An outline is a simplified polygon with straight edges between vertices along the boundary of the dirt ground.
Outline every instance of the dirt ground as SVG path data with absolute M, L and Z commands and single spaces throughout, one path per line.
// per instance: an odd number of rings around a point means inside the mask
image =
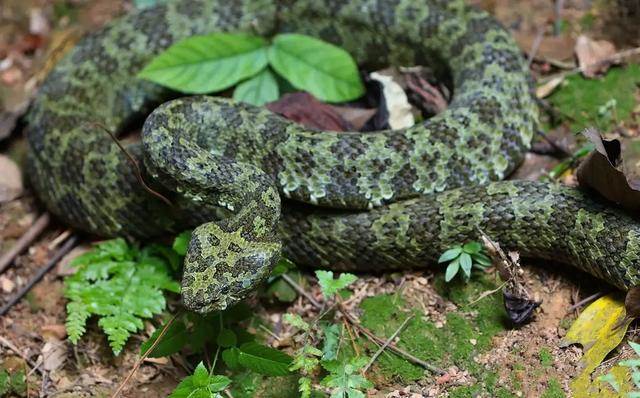
M 531 264 L 527 260 L 524 277 L 527 288 L 541 304 L 532 322 L 514 329 L 500 321 L 490 325 L 496 330 L 487 336 L 487 345 L 467 359 L 470 368 L 447 367 L 445 376 L 424 376 L 409 365 L 401 371 L 392 369 L 398 358 L 390 356 L 374 366 L 370 376 L 378 389 L 370 394 L 377 397 L 476 396 L 558 397 L 570 396 L 569 383 L 577 373 L 582 350 L 578 347 L 559 348 L 559 342 L 582 306 L 573 307 L 586 297 L 610 289 L 587 275 L 550 264 Z M 64 325 L 66 315 L 62 279 L 69 271 L 60 263 L 0 320 L 0 360 L 4 367 L 26 368 L 29 397 L 109 396 L 126 378 L 138 358 L 139 345 L 154 331 L 151 323 L 143 335 L 134 336 L 119 357 L 112 354 L 95 322 L 90 323 L 87 335 L 76 346 L 68 342 Z M 2 0 L 0 10 L 0 116 L 1 154 L 22 166 L 27 148 L 23 134 L 24 123 L 20 118 L 46 72 L 65 49 L 78 39 L 81 32 L 94 30 L 115 16 L 132 9 L 132 3 L 110 0 L 74 1 Z M 588 0 L 566 0 L 559 14 L 553 7 L 561 1 L 537 0 L 475 0 L 476 4 L 490 11 L 513 32 L 524 52 L 535 51 L 532 72 L 540 78 L 558 72 L 557 65 L 573 65 L 576 38 L 582 33 L 612 42 L 620 49 L 637 46 L 640 38 L 626 30 L 625 18 L 632 18 Z M 443 273 L 435 269 L 404 274 L 362 275 L 355 287 L 355 297 L 348 304 L 372 330 L 387 333 L 378 322 L 390 321 L 383 312 L 376 312 L 371 308 L 379 297 L 396 297 L 403 303 L 394 308 L 401 312 L 419 311 L 421 319 L 415 321 L 415 332 L 429 326 L 443 331 L 459 320 L 476 332 L 485 326 L 480 318 L 485 312 L 498 313 L 503 311 L 499 292 L 481 300 L 480 307 L 468 306 L 436 286 Z M 7 252 L 43 212 L 26 183 L 20 185 L 21 177 L 0 163 L 0 190 L 8 190 L 9 194 L 0 193 L 0 253 Z M 51 257 L 69 231 L 54 220 L 0 278 L 0 305 L 5 304 Z M 168 358 L 146 359 L 127 385 L 122 396 L 165 397 L 190 370 L 185 355 Z M 255 312 L 274 328 L 279 338 L 266 338 L 271 345 L 287 348 L 287 330 L 280 328 L 283 313 L 294 312 L 311 318 L 315 311 L 301 296 L 288 305 L 273 305 L 263 300 L 254 300 Z M 556 155 L 531 153 L 516 174 L 517 178 L 538 179 L 562 161 Z M 570 126 L 563 125 L 546 131 L 555 142 L 573 153 L 577 145 Z M 497 284 L 491 274 L 486 274 L 486 284 L 471 284 L 476 289 L 469 299 Z M 407 342 L 406 348 L 429 355 L 429 348 Z M 478 343 L 474 335 L 458 337 L 475 347 Z M 571 169 L 560 178 L 571 184 L 575 183 Z M 316 284 L 309 287 L 311 295 L 321 296 Z M 408 341 L 409 335 L 402 333 L 399 342 Z M 623 350 L 614 354 L 613 359 L 625 354 Z M 11 197 L 11 190 L 17 190 L 17 197 Z M 631 335 L 638 333 L 632 326 Z

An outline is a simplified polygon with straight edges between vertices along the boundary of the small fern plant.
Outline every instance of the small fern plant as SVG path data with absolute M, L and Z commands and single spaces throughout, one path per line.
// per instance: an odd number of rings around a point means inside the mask
M 463 279 L 466 281 L 470 280 L 472 268 L 476 268 L 482 270 L 491 265 L 491 260 L 486 254 L 484 248 L 481 243 L 474 241 L 461 245 L 457 245 L 448 249 L 442 254 L 438 260 L 439 263 L 448 263 L 445 274 L 445 281 L 449 282 L 462 270 Z
M 150 318 L 162 312 L 167 307 L 163 291 L 179 293 L 181 287 L 170 275 L 171 264 L 175 263 L 176 253 L 164 246 L 152 245 L 141 249 L 128 245 L 124 239 L 115 239 L 98 244 L 95 248 L 73 260 L 71 265 L 77 267 L 77 272 L 64 280 L 64 295 L 68 299 L 66 327 L 70 341 L 75 345 L 86 330 L 86 322 L 93 314 L 99 317 L 98 325 L 106 334 L 114 354 L 119 354 L 124 346 L 130 334 L 143 329 L 143 318 Z

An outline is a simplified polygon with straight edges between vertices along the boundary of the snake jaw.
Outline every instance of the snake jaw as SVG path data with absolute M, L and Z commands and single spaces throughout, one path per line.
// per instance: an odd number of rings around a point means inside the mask
M 206 223 L 195 229 L 185 259 L 185 265 L 182 286 L 183 304 L 190 310 L 203 314 L 225 309 L 244 299 L 262 283 L 270 274 L 280 257 L 281 246 L 280 242 L 265 242 L 247 241 L 241 236 L 240 231 L 225 232 L 217 225 L 213 223 Z

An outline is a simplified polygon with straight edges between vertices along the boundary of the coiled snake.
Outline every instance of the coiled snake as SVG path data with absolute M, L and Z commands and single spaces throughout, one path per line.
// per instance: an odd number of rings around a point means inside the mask
M 146 238 L 196 225 L 185 262 L 182 294 L 186 306 L 201 313 L 221 309 L 241 299 L 266 278 L 282 252 L 298 264 L 365 271 L 426 266 L 451 244 L 477 238 L 479 227 L 505 247 L 518 249 L 524 255 L 566 261 L 623 289 L 639 280 L 640 228 L 629 217 L 571 188 L 536 182 L 499 182 L 519 164 L 537 126 L 537 110 L 527 82 L 527 69 L 511 36 L 486 14 L 446 0 L 419 2 L 412 0 L 182 0 L 128 15 L 83 39 L 51 72 L 29 112 L 29 175 L 38 195 L 53 213 L 74 227 L 100 235 Z M 151 59 L 180 38 L 217 31 L 244 32 L 266 36 L 281 32 L 296 32 L 316 36 L 345 48 L 365 67 L 429 64 L 453 84 L 454 96 L 447 111 L 409 129 L 368 133 L 313 132 L 259 108 L 213 97 L 190 97 L 166 102 L 177 95 L 135 76 Z M 170 207 L 141 187 L 132 164 L 98 124 L 111 131 L 123 132 L 154 110 L 143 125 L 142 143 L 131 143 L 126 148 L 141 166 L 146 181 L 172 200 Z

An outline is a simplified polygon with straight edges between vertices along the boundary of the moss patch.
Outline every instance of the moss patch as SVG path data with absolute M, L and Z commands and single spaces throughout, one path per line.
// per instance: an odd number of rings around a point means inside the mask
M 468 305 L 469 301 L 476 299 L 482 292 L 496 288 L 496 284 L 489 276 L 483 275 L 469 283 L 455 282 L 445 285 L 441 278 L 436 282 L 443 296 L 460 306 L 460 310 L 446 315 L 446 325 L 442 328 L 438 328 L 419 311 L 415 309 L 407 309 L 404 301 L 399 295 L 381 295 L 365 299 L 361 304 L 362 313 L 361 320 L 363 325 L 382 337 L 387 337 L 393 334 L 408 316 L 414 316 L 401 333 L 398 345 L 414 355 L 435 365 L 444 368 L 454 365 L 469 372 L 479 380 L 484 380 L 486 375 L 484 368 L 472 359 L 490 348 L 492 337 L 506 328 L 500 295 L 493 295 L 485 298 L 473 305 Z M 376 368 L 383 381 L 390 382 L 394 381 L 407 382 L 423 378 L 424 370 L 391 353 L 385 352 L 376 362 Z M 363 346 L 375 350 L 368 342 L 362 341 Z M 495 377 L 493 383 L 483 383 L 493 391 Z M 466 390 L 460 389 L 458 394 L 466 394 Z
M 567 120 L 572 131 L 577 132 L 589 126 L 594 126 L 605 131 L 614 125 L 616 121 L 623 121 L 628 120 L 637 102 L 638 85 L 640 81 L 640 65 L 632 64 L 624 68 L 612 68 L 602 79 L 586 79 L 579 75 L 569 76 L 558 90 L 548 100 L 563 114 L 575 120 Z
M 549 381 L 548 386 L 544 393 L 542 394 L 541 398 L 565 398 L 566 396 L 560 384 L 556 379 L 553 379 Z

